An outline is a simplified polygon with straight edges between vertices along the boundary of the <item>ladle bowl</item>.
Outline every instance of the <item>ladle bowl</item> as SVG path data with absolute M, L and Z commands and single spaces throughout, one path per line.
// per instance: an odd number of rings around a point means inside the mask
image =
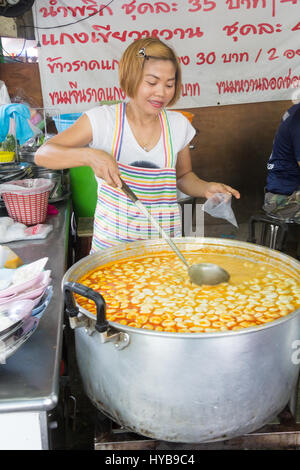
M 199 285 L 205 284 L 208 285 L 216 285 L 223 282 L 228 282 L 230 278 L 229 274 L 226 270 L 219 266 L 215 264 L 209 263 L 195 263 L 188 268 L 188 274 L 190 279 L 192 283 Z

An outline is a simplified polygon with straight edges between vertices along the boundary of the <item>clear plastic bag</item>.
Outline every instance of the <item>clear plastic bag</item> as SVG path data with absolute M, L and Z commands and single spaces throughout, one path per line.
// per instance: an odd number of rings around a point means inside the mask
M 238 226 L 235 216 L 231 207 L 231 201 L 232 197 L 230 194 L 222 193 L 215 193 L 214 195 L 207 199 L 203 206 L 203 210 L 212 216 L 217 218 L 221 218 L 226 220 L 237 228 Z

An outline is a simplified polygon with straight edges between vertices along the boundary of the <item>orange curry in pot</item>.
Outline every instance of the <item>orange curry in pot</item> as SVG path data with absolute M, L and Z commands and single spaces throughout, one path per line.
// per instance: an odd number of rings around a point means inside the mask
M 220 332 L 258 326 L 285 316 L 300 308 L 300 287 L 298 279 L 289 272 L 279 269 L 267 256 L 260 260 L 246 259 L 228 248 L 225 252 L 211 252 L 207 248 L 194 253 L 184 254 L 190 264 L 202 262 L 214 263 L 220 265 L 230 273 L 230 281 L 216 286 L 197 286 L 190 283 L 186 268 L 176 255 L 168 252 L 158 253 L 132 258 L 124 259 L 103 265 L 89 272 L 77 281 L 104 295 L 107 306 L 106 314 L 107 320 L 132 327 L 168 332 L 191 333 Z M 96 310 L 94 302 L 76 294 L 76 300 L 81 307 L 95 314 Z

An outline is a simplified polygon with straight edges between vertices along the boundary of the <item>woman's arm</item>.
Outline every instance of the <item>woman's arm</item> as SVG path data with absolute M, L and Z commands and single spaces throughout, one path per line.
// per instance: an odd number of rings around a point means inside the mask
M 35 155 L 35 163 L 40 166 L 53 169 L 59 169 L 72 168 L 82 166 L 90 166 L 93 170 L 96 176 L 103 179 L 109 184 L 114 187 L 121 187 L 120 175 L 117 163 L 113 157 L 106 152 L 101 150 L 88 147 L 88 145 L 92 140 L 92 128 L 88 117 L 84 114 L 69 128 L 53 137 L 40 147 Z
M 177 186 L 179 190 L 188 195 L 194 197 L 203 197 L 208 198 L 215 193 L 228 193 L 234 195 L 238 199 L 240 198 L 240 194 L 238 191 L 231 187 L 222 183 L 210 182 L 205 181 L 199 178 L 192 170 L 191 158 L 190 155 L 189 146 L 186 146 L 183 150 L 178 153 L 176 168 L 177 182 Z

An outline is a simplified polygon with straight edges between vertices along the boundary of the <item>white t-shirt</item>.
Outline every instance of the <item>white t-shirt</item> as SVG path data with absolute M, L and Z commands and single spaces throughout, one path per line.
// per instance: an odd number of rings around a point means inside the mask
M 132 132 L 129 124 L 125 115 L 123 138 L 119 162 L 133 166 L 152 167 L 161 168 L 165 166 L 165 157 L 162 134 L 156 146 L 148 152 L 141 147 L 136 140 Z M 117 105 L 103 105 L 91 109 L 85 112 L 89 119 L 92 127 L 93 139 L 89 147 L 101 149 L 111 154 L 113 138 L 115 130 L 116 114 Z M 191 141 L 195 134 L 195 130 L 186 117 L 179 112 L 171 111 L 167 111 L 168 118 L 171 131 L 173 151 L 174 151 L 174 164 L 176 165 L 177 154 Z

